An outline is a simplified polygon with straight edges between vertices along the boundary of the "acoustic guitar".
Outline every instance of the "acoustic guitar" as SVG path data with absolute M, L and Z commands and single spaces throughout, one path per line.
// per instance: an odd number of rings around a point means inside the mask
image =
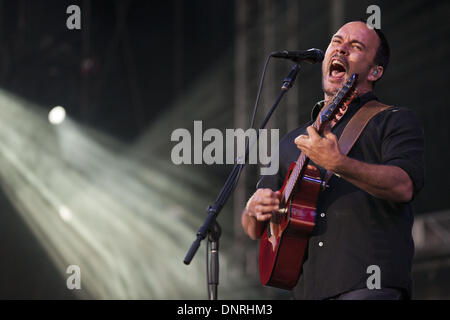
M 281 192 L 280 210 L 272 215 L 260 239 L 259 265 L 260 279 L 263 285 L 286 289 L 292 289 L 297 283 L 300 274 L 304 256 L 307 246 L 308 239 L 315 225 L 316 202 L 321 190 L 326 187 L 325 182 L 321 177 L 319 170 L 314 166 L 308 164 L 310 160 L 302 152 L 297 161 L 292 163 L 286 176 Z M 353 74 L 335 96 L 328 105 L 322 108 L 313 125 L 319 134 L 323 133 L 325 127 L 334 125 L 344 114 L 348 106 L 357 94 L 354 88 L 358 75 Z

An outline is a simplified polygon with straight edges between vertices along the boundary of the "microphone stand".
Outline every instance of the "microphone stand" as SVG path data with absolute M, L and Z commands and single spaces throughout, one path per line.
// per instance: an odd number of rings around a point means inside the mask
M 208 247 L 212 248 L 207 253 L 207 259 L 210 254 L 211 258 L 209 265 L 207 264 L 208 295 L 210 300 L 217 300 L 217 288 L 219 281 L 219 261 L 218 256 L 219 244 L 219 240 L 221 233 L 221 229 L 216 220 L 218 215 L 232 193 L 239 179 L 240 174 L 248 159 L 249 149 L 249 144 L 247 144 L 243 163 L 236 163 L 221 190 L 215 202 L 207 208 L 207 216 L 203 224 L 197 232 L 197 238 L 192 244 L 183 261 L 188 266 L 199 248 L 201 242 L 208 234 Z M 297 62 L 292 68 L 288 75 L 284 78 L 280 94 L 266 116 L 260 128 L 257 132 L 257 142 L 260 130 L 264 129 L 267 123 L 284 95 L 293 85 L 296 77 L 301 67 Z

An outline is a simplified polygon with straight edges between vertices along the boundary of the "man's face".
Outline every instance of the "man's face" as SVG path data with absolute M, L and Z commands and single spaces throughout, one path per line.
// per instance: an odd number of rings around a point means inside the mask
M 359 77 L 358 86 L 371 87 L 367 79 L 371 70 L 374 66 L 374 60 L 380 41 L 375 31 L 368 28 L 364 22 L 350 22 L 341 27 L 333 37 L 326 51 L 322 66 L 322 81 L 323 89 L 326 95 L 332 96 L 342 87 L 345 82 L 353 73 L 357 73 Z

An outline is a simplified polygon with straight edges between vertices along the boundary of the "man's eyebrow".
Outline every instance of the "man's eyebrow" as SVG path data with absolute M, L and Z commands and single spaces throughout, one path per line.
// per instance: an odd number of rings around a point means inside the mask
M 351 43 L 357 43 L 361 45 L 362 46 L 364 47 L 362 48 L 366 48 L 366 45 L 362 42 L 358 40 L 354 39 L 355 40 L 351 40 Z M 332 39 L 335 38 L 339 38 L 337 39 L 343 40 L 343 37 L 340 35 L 333 35 Z
M 356 40 L 352 40 L 351 43 L 356 43 L 360 44 L 363 48 L 366 48 L 366 45 L 362 42 L 355 39 Z
M 334 38 L 338 38 L 342 40 L 344 38 L 342 36 L 338 35 L 333 35 L 332 40 Z

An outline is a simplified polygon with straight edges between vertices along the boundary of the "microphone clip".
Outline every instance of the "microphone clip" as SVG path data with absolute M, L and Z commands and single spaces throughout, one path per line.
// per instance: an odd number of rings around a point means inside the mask
M 300 66 L 297 62 L 292 68 L 288 75 L 284 78 L 281 90 L 286 91 L 287 91 L 292 87 L 294 83 L 298 73 L 300 69 Z

